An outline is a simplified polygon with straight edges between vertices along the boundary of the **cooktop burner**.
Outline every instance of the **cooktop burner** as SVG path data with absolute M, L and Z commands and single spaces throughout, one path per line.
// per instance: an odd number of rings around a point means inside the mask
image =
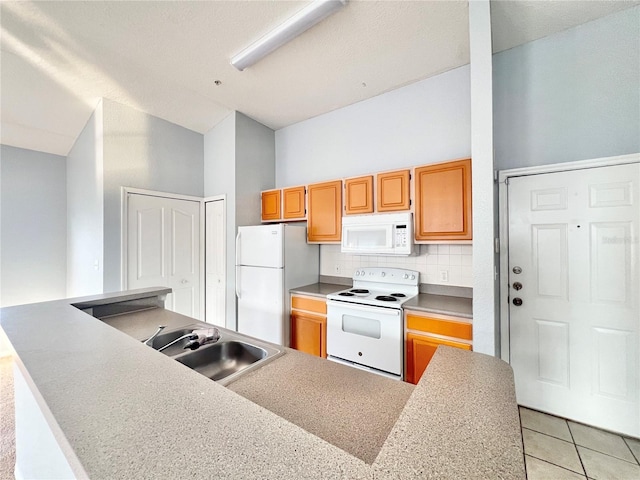
M 394 296 L 383 295 L 380 295 L 375 297 L 376 301 L 377 300 L 388 302 L 397 301 L 397 298 Z
M 342 292 L 337 295 L 344 296 L 356 296 L 353 293 L 349 292 Z
M 349 291 L 353 294 L 369 294 L 370 292 L 369 290 L 365 289 L 352 289 Z
M 402 293 L 391 293 L 390 295 L 394 297 L 401 298 L 407 297 L 406 296 L 406 295 Z

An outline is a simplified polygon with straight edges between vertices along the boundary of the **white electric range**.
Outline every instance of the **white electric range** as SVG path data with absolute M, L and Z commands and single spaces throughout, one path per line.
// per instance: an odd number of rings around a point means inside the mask
M 403 379 L 403 328 L 402 305 L 419 293 L 419 272 L 404 269 L 377 267 L 363 267 L 354 272 L 352 288 L 327 295 L 327 351 L 328 359 L 399 380 Z

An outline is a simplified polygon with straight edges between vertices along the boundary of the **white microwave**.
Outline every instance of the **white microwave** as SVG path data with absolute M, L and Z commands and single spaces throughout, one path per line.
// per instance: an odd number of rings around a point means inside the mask
M 401 213 L 342 216 L 342 233 L 341 252 L 359 255 L 395 255 L 408 256 L 413 253 L 413 225 L 411 211 Z

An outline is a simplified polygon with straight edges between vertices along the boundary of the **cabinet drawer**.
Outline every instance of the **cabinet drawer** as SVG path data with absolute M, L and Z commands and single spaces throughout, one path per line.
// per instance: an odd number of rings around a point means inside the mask
M 292 309 L 295 309 L 307 311 L 314 312 L 326 315 L 327 311 L 326 302 L 325 300 L 315 299 L 307 297 L 292 296 L 291 301 L 291 305 Z
M 406 319 L 406 326 L 407 330 L 415 330 L 468 340 L 472 340 L 472 324 L 453 320 L 446 320 L 433 318 L 411 314 L 407 314 Z

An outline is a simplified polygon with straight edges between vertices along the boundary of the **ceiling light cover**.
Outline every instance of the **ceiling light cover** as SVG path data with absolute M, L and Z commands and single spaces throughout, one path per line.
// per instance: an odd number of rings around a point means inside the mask
M 316 0 L 273 30 L 232 58 L 230 63 L 236 68 L 241 71 L 257 62 L 275 50 L 301 34 L 341 8 L 347 3 L 347 0 Z

